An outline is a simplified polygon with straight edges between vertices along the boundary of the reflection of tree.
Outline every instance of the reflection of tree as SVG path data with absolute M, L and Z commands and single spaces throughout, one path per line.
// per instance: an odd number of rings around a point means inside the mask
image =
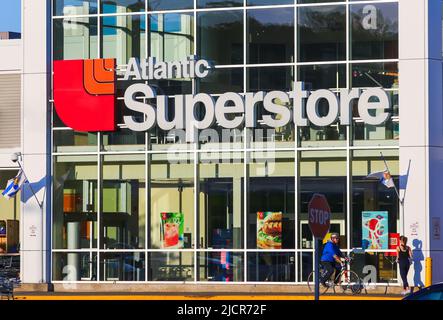
M 241 0 L 226 1 L 222 0 L 216 1 L 218 0 L 206 0 L 205 2 L 204 0 L 204 5 L 200 5 L 199 7 L 207 7 L 211 8 L 222 7 L 235 7 L 241 5 L 242 5 L 243 1 Z
M 324 9 L 320 7 L 315 9 L 303 9 L 299 14 L 298 28 L 299 32 L 301 47 L 300 55 L 302 60 L 309 60 L 311 61 L 344 59 L 346 54 L 346 18 L 344 8 Z
M 375 40 L 393 40 L 397 39 L 398 31 L 398 22 L 392 20 L 388 17 L 384 17 L 382 10 L 377 10 L 377 25 L 375 29 L 370 29 L 368 30 L 364 28 L 362 21 L 365 15 L 358 13 L 352 13 L 352 32 L 353 38 L 361 40 L 368 40 L 366 41 Z
M 281 21 L 279 22 L 261 21 L 253 17 L 249 17 L 248 22 L 249 44 L 249 55 L 251 63 L 276 62 L 288 62 L 293 54 L 294 30 L 293 21 Z
M 383 14 L 383 10 L 377 9 L 376 13 L 377 17 L 377 24 L 375 29 L 365 29 L 363 23 L 363 19 L 366 15 L 360 10 L 357 12 L 353 12 L 351 17 L 352 25 L 352 31 L 351 38 L 353 45 L 353 58 L 359 59 L 372 58 L 396 58 L 398 55 L 398 22 L 395 18 L 386 16 Z
M 307 9 L 302 11 L 302 14 L 299 15 L 299 20 L 298 24 L 300 29 L 306 32 L 317 33 L 323 33 L 328 32 L 332 33 L 339 32 L 341 33 L 345 31 L 346 27 L 346 22 L 345 14 L 344 10 L 331 10 L 327 11 L 318 9 Z
M 198 20 L 199 36 L 199 46 L 202 58 L 215 59 L 215 64 L 228 64 L 243 63 L 243 47 L 242 43 L 243 39 L 243 30 L 242 15 L 234 13 L 227 12 L 222 15 L 219 14 L 207 13 L 200 15 Z

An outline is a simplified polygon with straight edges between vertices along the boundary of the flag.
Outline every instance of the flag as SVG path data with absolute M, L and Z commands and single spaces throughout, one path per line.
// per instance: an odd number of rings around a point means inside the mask
M 386 171 L 383 171 L 372 173 L 367 176 L 367 178 L 375 178 L 379 179 L 382 184 L 383 184 L 388 188 L 394 188 L 395 186 L 394 182 L 388 170 L 384 170 Z
M 15 196 L 25 182 L 27 182 L 26 178 L 22 170 L 20 169 L 16 176 L 12 179 L 9 179 L 7 183 L 6 187 L 2 194 L 5 198 L 9 199 Z

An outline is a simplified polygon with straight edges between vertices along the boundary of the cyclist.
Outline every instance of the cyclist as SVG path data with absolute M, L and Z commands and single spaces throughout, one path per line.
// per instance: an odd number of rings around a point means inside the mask
M 330 240 L 326 243 L 322 253 L 321 259 L 321 263 L 326 271 L 320 281 L 323 286 L 327 287 L 326 281 L 330 279 L 335 270 L 337 275 L 341 270 L 343 266 L 341 258 L 348 260 L 340 250 L 339 245 L 340 238 L 338 233 L 332 233 Z

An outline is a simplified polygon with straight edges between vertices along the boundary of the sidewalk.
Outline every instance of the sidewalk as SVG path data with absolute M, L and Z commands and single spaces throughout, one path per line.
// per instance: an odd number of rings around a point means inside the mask
M 207 300 L 211 301 L 216 300 L 236 300 L 259 301 L 288 300 L 314 300 L 313 294 L 262 294 L 258 295 L 242 294 L 221 294 L 217 293 L 211 294 L 201 294 L 195 293 L 191 295 L 186 295 L 175 293 L 167 293 L 160 295 L 158 293 L 154 294 L 146 293 L 99 293 L 86 293 L 82 292 L 74 293 L 23 292 L 15 295 L 15 300 Z M 320 296 L 320 300 L 401 300 L 402 296 L 398 295 L 377 295 L 361 294 L 357 295 L 347 294 L 326 294 Z
M 198 284 L 186 283 L 156 284 L 94 283 L 84 283 L 62 284 L 58 283 L 53 285 L 53 292 L 48 292 L 47 284 L 24 284 L 20 287 L 15 289 L 14 294 L 17 299 L 28 300 L 116 300 L 314 300 L 313 294 L 306 285 L 252 284 L 230 284 L 226 285 L 216 284 Z M 330 300 L 398 300 L 402 298 L 400 286 L 394 285 L 388 287 L 384 286 L 370 287 L 356 295 L 349 293 L 343 294 L 340 288 L 336 288 L 336 293 L 330 292 L 321 295 L 321 299 Z

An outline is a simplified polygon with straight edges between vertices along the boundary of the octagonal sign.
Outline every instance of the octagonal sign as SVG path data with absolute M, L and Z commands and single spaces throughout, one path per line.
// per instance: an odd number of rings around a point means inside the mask
M 330 227 L 330 223 L 331 211 L 325 196 L 321 194 L 314 194 L 308 205 L 308 210 L 309 226 L 314 237 L 322 239 L 325 237 L 328 232 Z

